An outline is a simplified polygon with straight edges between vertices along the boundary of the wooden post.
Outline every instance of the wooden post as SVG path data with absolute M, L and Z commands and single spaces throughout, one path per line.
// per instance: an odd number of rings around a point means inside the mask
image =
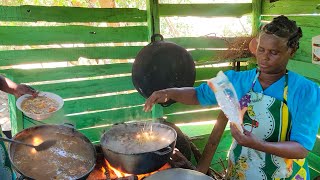
M 217 121 L 210 135 L 207 143 L 197 166 L 197 170 L 202 173 L 207 174 L 208 171 L 211 164 L 212 159 L 214 155 L 219 144 L 221 138 L 225 129 L 228 120 L 222 111 L 221 111 L 218 116 Z
M 157 34 L 160 33 L 160 27 L 159 10 L 159 4 L 158 0 L 147 0 L 147 18 L 149 33 L 149 42 L 151 41 L 151 37 L 153 34 Z
M 16 103 L 17 98 L 14 95 L 8 94 L 8 106 L 10 115 L 11 127 L 11 132 L 13 137 L 16 133 L 17 133 L 24 129 L 23 115 L 21 111 L 17 108 Z M 12 77 L 8 75 L 6 77 L 13 81 L 14 81 L 13 77 Z
M 151 36 L 154 34 L 159 34 L 160 32 L 160 28 L 159 9 L 159 4 L 158 0 L 147 0 L 147 15 L 148 29 L 149 33 L 148 41 L 151 42 Z M 163 107 L 157 104 L 153 106 L 152 111 L 152 118 L 154 119 L 158 118 L 163 117 Z
M 261 22 L 262 6 L 262 0 L 252 0 L 252 36 L 254 37 L 258 35 Z

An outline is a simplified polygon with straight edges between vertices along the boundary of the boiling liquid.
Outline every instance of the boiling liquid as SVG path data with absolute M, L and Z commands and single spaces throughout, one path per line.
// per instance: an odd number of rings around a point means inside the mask
M 57 140 L 56 144 L 48 149 L 43 151 L 37 151 L 33 148 L 27 147 L 28 146 L 16 145 L 15 151 L 13 159 L 15 166 L 25 175 L 33 178 L 38 180 L 57 179 L 76 179 L 84 175 L 93 167 L 94 161 L 94 154 L 87 142 L 78 137 L 57 133 L 50 136 Z M 26 138 L 24 141 L 31 144 L 37 144 L 41 143 L 41 136 Z

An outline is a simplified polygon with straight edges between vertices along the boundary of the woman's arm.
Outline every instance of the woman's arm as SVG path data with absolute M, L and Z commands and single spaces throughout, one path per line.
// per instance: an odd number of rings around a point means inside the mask
M 306 149 L 301 145 L 297 142 L 292 141 L 278 142 L 268 142 L 257 139 L 253 134 L 245 130 L 242 134 L 234 124 L 230 124 L 231 132 L 233 137 L 234 137 L 238 144 L 247 147 L 254 149 L 271 154 L 281 157 L 291 159 L 302 159 L 306 157 L 308 153 L 308 150 Z
M 35 96 L 37 96 L 38 92 L 39 91 L 37 91 L 31 87 L 24 84 L 17 84 L 9 79 L 2 76 L 0 76 L 0 90 L 10 94 L 12 94 L 17 97 L 19 97 L 25 94 L 29 94 Z
M 10 80 L 11 79 L 6 78 L 2 76 L 0 76 L 0 90 L 1 90 L 7 93 L 13 94 L 18 85 Z
M 149 111 L 151 110 L 153 105 L 157 103 L 162 103 L 166 102 L 171 99 L 177 102 L 178 102 L 189 105 L 197 105 L 199 104 L 198 100 L 196 96 L 196 92 L 194 88 L 192 87 L 187 87 L 183 88 L 172 88 L 156 91 L 147 99 L 145 104 L 144 107 L 144 111 Z

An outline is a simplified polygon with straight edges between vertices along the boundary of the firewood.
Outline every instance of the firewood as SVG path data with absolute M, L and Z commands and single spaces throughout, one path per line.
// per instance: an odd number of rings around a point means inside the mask
M 200 160 L 197 166 L 197 170 L 201 172 L 206 174 L 208 172 L 213 156 L 214 155 L 223 133 L 225 128 L 228 121 L 228 120 L 222 111 L 221 111 L 217 119 L 217 122 L 214 127 L 210 135 L 207 143 L 203 152 Z
M 197 163 L 199 163 L 199 161 L 202 155 L 200 151 L 197 147 L 192 141 L 189 137 L 190 145 L 191 149 Z
M 196 168 L 180 151 L 176 149 L 175 149 L 171 158 L 169 161 L 169 165 L 170 164 L 172 168 L 179 168 L 190 169 L 195 170 Z

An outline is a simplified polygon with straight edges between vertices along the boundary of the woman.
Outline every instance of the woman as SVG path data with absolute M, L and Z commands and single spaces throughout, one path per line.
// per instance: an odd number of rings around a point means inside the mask
M 228 176 L 231 179 L 278 179 L 282 178 L 299 179 L 310 179 L 307 163 L 304 159 L 313 148 L 319 126 L 320 112 L 320 90 L 318 85 L 297 74 L 286 69 L 289 60 L 294 54 L 299 47 L 299 40 L 302 36 L 301 28 L 297 26 L 295 22 L 290 20 L 284 16 L 278 16 L 271 22 L 263 27 L 261 32 L 257 40 L 256 56 L 259 68 L 241 72 L 229 71 L 225 73 L 234 86 L 236 90 L 238 97 L 242 97 L 240 100 L 240 106 L 247 107 L 247 111 L 243 117 L 243 123 L 244 133 L 240 132 L 236 126 L 232 124 L 230 125 L 232 137 L 236 140 L 232 144 L 229 155 Z M 153 93 L 147 100 L 144 107 L 145 112 L 151 110 L 153 104 L 165 102 L 170 99 L 186 104 L 194 105 L 199 104 L 203 106 L 217 104 L 214 94 L 207 84 L 203 84 L 195 88 L 176 88 L 161 90 Z M 295 162 L 291 159 L 300 159 Z
M 30 94 L 35 96 L 37 95 L 37 91 L 26 85 L 22 84 L 17 84 L 6 78 L 2 76 L 0 76 L 0 90 L 14 95 L 14 96 L 19 97 L 25 94 Z M 15 180 L 14 175 L 11 166 L 6 147 L 3 141 L 0 141 L 0 180 Z M 0 137 L 5 137 L 3 133 L 2 132 L 1 125 L 0 127 Z

